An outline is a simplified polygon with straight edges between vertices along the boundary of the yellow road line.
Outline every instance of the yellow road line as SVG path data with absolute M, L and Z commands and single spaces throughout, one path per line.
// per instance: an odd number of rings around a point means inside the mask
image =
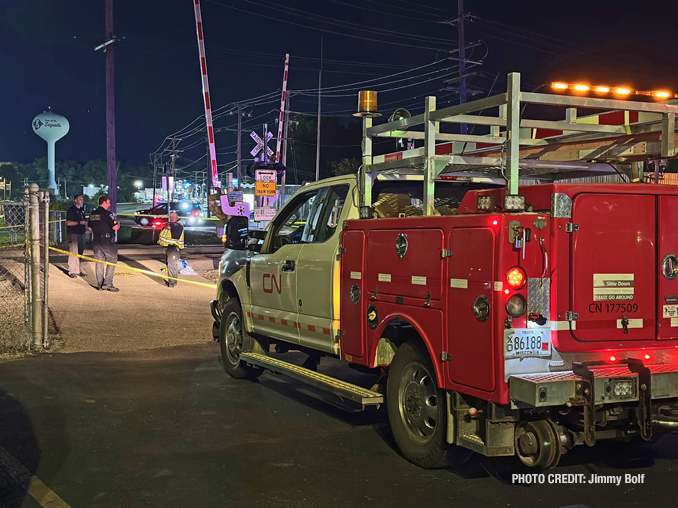
M 70 508 L 70 506 L 65 502 L 39 479 L 35 476 L 33 476 L 29 487 L 28 492 L 43 508 Z
M 12 477 L 19 488 L 25 488 L 28 483 L 26 491 L 44 508 L 72 508 L 38 478 L 32 475 L 30 471 L 4 448 L 0 446 L 0 467 Z
M 175 278 L 153 272 L 149 270 L 135 268 L 123 265 L 112 263 L 81 255 L 53 247 L 48 247 L 53 251 L 72 256 L 75 256 L 88 261 L 99 263 L 127 270 L 142 273 L 151 276 L 159 277 L 168 280 L 174 280 L 180 282 L 206 287 L 213 289 L 217 288 L 216 284 L 211 284 Z

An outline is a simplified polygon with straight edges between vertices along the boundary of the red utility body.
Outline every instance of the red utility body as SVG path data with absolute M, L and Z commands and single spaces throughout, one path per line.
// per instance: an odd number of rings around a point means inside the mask
M 661 354 L 662 364 L 678 361 L 678 320 L 665 316 L 678 301 L 678 279 L 668 280 L 660 274 L 665 255 L 678 253 L 678 189 L 674 187 L 626 184 L 552 184 L 521 187 L 521 191 L 533 211 L 524 213 L 482 212 L 475 209 L 478 195 L 495 195 L 495 203 L 502 203 L 503 189 L 469 191 L 462 202 L 457 215 L 348 221 L 343 233 L 341 265 L 341 349 L 343 358 L 370 367 L 376 366 L 376 349 L 383 332 L 394 320 L 409 323 L 423 339 L 433 360 L 440 387 L 502 404 L 509 404 L 509 387 L 505 373 L 504 340 L 507 323 L 506 300 L 516 293 L 528 300 L 527 285 L 517 290 L 507 285 L 506 274 L 513 267 L 521 267 L 529 279 L 550 280 L 547 334 L 555 353 L 561 356 L 612 352 L 617 359 L 650 355 L 649 363 Z M 571 201 L 571 218 L 551 218 L 551 203 L 553 194 L 565 194 Z M 490 303 L 490 316 L 481 323 L 471 310 L 475 300 L 483 294 Z M 508 238 L 515 226 L 531 230 L 523 248 L 517 248 Z M 399 236 L 406 235 L 407 250 L 401 260 L 395 245 Z M 526 314 L 512 320 L 511 327 L 519 330 L 528 327 Z M 371 305 L 377 314 L 372 329 L 365 318 Z M 351 287 L 357 286 L 362 296 L 357 304 L 351 300 Z M 628 318 L 626 333 L 621 322 Z

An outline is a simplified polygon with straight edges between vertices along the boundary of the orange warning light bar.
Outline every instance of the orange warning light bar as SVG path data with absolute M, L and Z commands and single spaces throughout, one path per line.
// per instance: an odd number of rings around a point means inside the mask
M 633 95 L 653 97 L 657 99 L 665 99 L 678 98 L 678 95 L 664 90 L 652 91 L 644 91 L 634 90 L 626 86 L 621 86 L 611 87 L 603 85 L 591 86 L 585 84 L 579 83 L 551 82 L 551 89 L 558 91 L 590 92 L 594 92 L 598 94 L 613 94 L 617 96 L 629 96 Z

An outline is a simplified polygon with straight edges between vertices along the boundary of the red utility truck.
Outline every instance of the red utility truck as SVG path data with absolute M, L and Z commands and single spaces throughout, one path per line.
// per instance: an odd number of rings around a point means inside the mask
M 561 455 L 580 443 L 592 446 L 600 439 L 651 439 L 653 433 L 671 431 L 678 425 L 678 186 L 637 183 L 565 183 L 561 180 L 593 175 L 600 180 L 640 179 L 641 162 L 675 157 L 675 106 L 669 102 L 617 100 L 612 94 L 594 97 L 520 92 L 519 75 L 509 74 L 507 93 L 436 111 L 435 98 L 429 97 L 423 114 L 372 127 L 372 117 L 364 115 L 363 164 L 359 174 L 324 180 L 302 187 L 272 220 L 261 248 L 252 250 L 236 270 L 223 261 L 217 297 L 211 304 L 226 371 L 236 378 L 254 377 L 267 369 L 297 378 L 365 406 L 385 403 L 396 444 L 407 459 L 423 467 L 442 467 L 466 448 L 488 456 L 517 456 L 525 465 L 548 469 L 556 466 Z M 336 357 L 378 377 L 374 386 L 364 388 L 314 371 L 318 356 Z M 378 156 L 371 153 L 372 137 L 404 137 L 423 140 L 424 147 Z M 566 108 L 566 121 L 551 121 L 520 118 L 522 104 Z M 439 123 L 463 123 L 490 126 L 489 136 L 440 133 Z M 281 360 L 275 353 L 292 349 L 308 353 L 310 361 L 300 365 Z M 237 217 L 227 226 L 228 242 L 238 248 L 243 225 Z M 596 109 L 597 115 L 576 119 L 576 108 Z M 496 117 L 470 114 L 494 109 Z

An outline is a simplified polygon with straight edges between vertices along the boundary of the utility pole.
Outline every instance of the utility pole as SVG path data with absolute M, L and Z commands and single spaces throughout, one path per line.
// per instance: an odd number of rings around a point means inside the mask
M 285 101 L 284 114 L 284 130 L 281 159 L 282 164 L 287 168 L 287 144 L 289 121 L 289 100 L 290 95 L 288 93 Z M 284 206 L 285 200 L 286 169 L 282 176 L 281 181 L 281 194 L 280 207 Z
M 458 0 L 458 31 L 459 63 L 460 89 L 459 87 L 460 104 L 467 103 L 467 94 L 465 68 L 466 61 L 465 54 L 464 22 L 463 0 Z M 467 134 L 467 124 L 461 124 L 460 128 L 461 130 L 461 134 Z
M 316 181 L 320 180 L 319 179 L 320 151 L 320 139 L 321 117 L 321 83 L 323 63 L 323 39 L 321 36 L 320 61 L 319 81 L 318 92 L 318 103 L 317 126 L 317 139 L 316 162 Z
M 467 44 L 465 36 L 465 29 L 464 22 L 466 17 L 472 17 L 464 13 L 463 0 L 457 0 L 458 8 L 458 15 L 456 19 L 443 21 L 441 23 L 457 27 L 458 31 L 458 49 L 456 50 L 459 54 L 458 58 L 448 56 L 449 59 L 457 60 L 459 63 L 459 77 L 446 80 L 443 82 L 450 85 L 458 83 L 458 86 L 454 85 L 441 89 L 444 90 L 459 91 L 459 104 L 467 103 L 467 96 L 469 92 L 473 95 L 481 91 L 473 89 L 469 90 L 467 86 L 467 79 L 477 73 L 466 73 L 466 65 L 470 63 L 477 65 L 482 65 L 482 61 L 475 61 L 471 60 L 466 57 L 466 50 L 474 47 L 481 43 L 475 43 Z M 467 135 L 467 124 L 460 124 L 460 132 Z
M 117 207 L 117 178 L 115 144 L 115 119 L 114 96 L 114 53 L 113 49 L 114 43 L 105 48 L 106 54 L 106 112 L 107 146 L 108 194 L 111 204 L 111 211 L 115 214 Z M 106 44 L 110 41 L 116 41 L 113 32 L 113 0 L 105 0 L 105 34 Z
M 242 156 L 241 145 L 242 123 L 242 106 L 238 105 L 238 122 L 237 145 L 237 177 L 238 183 L 237 188 L 238 192 L 241 188 L 242 182 L 241 183 L 242 175 Z

